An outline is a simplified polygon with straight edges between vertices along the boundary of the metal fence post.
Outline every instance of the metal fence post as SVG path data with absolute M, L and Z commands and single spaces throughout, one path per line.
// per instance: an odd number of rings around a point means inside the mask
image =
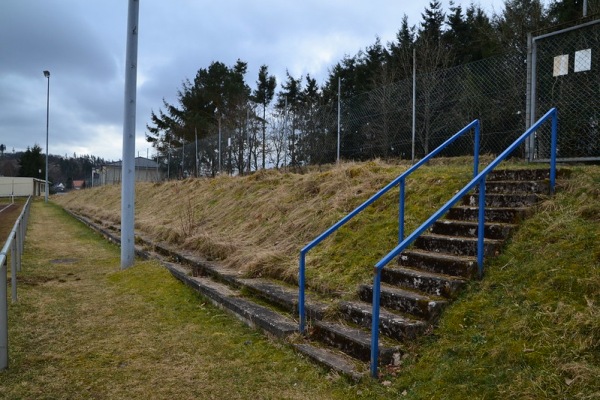
M 532 60 L 532 42 L 532 34 L 528 32 L 527 37 L 527 67 L 526 90 L 526 102 L 525 106 L 526 110 L 525 122 L 526 126 L 525 128 L 529 128 L 532 122 L 531 113 L 532 113 L 531 106 L 532 74 L 532 67 L 533 69 Z M 525 144 L 525 148 L 526 160 L 531 161 L 533 157 L 533 151 L 532 151 L 534 144 L 533 137 L 531 137 L 526 140 Z
M 0 268 L 0 370 L 8 369 L 8 314 L 7 291 L 7 269 L 5 259 L 3 259 Z
M 21 267 L 21 255 L 23 254 L 24 248 L 23 244 L 24 240 L 24 236 L 22 235 L 21 230 L 22 220 L 17 221 L 17 228 L 15 234 L 15 239 L 16 243 L 15 247 L 17 251 L 10 256 L 16 258 L 16 271 L 20 273 Z
M 12 295 L 12 299 L 13 303 L 17 301 L 17 269 L 20 269 L 21 266 L 17 267 L 17 257 L 15 257 L 17 250 L 17 245 L 14 240 L 11 246 L 11 281 Z M 15 234 L 15 238 L 17 237 Z
M 372 317 L 371 340 L 371 364 L 370 369 L 372 378 L 377 378 L 378 374 L 378 361 L 379 339 L 379 329 L 380 307 L 380 298 L 381 276 L 381 269 L 375 266 L 374 271 L 374 277 L 372 307 Z

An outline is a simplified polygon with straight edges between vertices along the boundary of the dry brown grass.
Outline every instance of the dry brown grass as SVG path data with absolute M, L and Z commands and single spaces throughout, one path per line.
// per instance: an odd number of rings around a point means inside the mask
M 298 255 L 301 248 L 408 168 L 409 162 L 388 163 L 376 160 L 364 163 L 343 163 L 338 166 L 312 168 L 307 173 L 293 173 L 273 170 L 261 171 L 249 176 L 237 177 L 220 176 L 214 179 L 192 179 L 155 184 L 141 183 L 136 185 L 136 228 L 154 240 L 168 242 L 182 249 L 192 250 L 210 260 L 219 261 L 247 276 L 268 276 L 296 283 Z M 326 292 L 335 289 L 353 290 L 356 284 L 369 277 L 370 266 L 394 246 L 397 234 L 398 192 L 396 188 L 341 231 L 339 238 L 332 237 L 309 254 L 309 286 Z M 413 227 L 429 213 L 451 197 L 452 191 L 468 181 L 472 168 L 470 159 L 437 159 L 412 176 L 407 183 L 407 227 Z M 110 186 L 79 191 L 52 200 L 69 209 L 103 220 L 118 223 L 120 216 L 120 186 Z M 342 260 L 348 253 L 364 246 L 370 247 L 364 259 Z M 349 262 L 360 271 L 351 271 L 342 279 L 339 270 L 347 270 Z M 340 239 L 349 235 L 353 237 L 343 245 Z
M 273 274 L 290 279 L 295 275 L 295 259 L 300 248 L 318 234 L 406 168 L 406 164 L 394 166 L 375 161 L 366 166 L 350 163 L 325 171 L 308 174 L 297 174 L 274 171 L 262 171 L 247 177 L 225 177 L 167 182 L 160 184 L 137 184 L 136 189 L 136 228 L 157 240 L 169 242 L 183 248 L 195 250 L 209 259 L 220 260 L 248 275 Z M 53 200 L 65 207 L 103 220 L 117 222 L 120 214 L 120 186 L 110 186 L 75 192 L 65 196 L 57 196 Z

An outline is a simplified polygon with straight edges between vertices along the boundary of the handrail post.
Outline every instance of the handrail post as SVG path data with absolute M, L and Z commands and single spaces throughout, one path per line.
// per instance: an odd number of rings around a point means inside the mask
M 481 176 L 479 183 L 479 199 L 478 222 L 478 232 L 477 255 L 478 275 L 480 279 L 483 277 L 483 269 L 484 247 L 485 214 L 485 202 L 486 190 L 485 186 L 486 176 Z
M 551 146 L 550 181 L 550 194 L 554 194 L 555 189 L 556 169 L 556 161 L 557 139 L 557 132 L 558 120 L 557 111 L 555 108 L 552 114 L 552 119 Z
M 400 192 L 399 195 L 400 199 L 399 200 L 400 204 L 399 205 L 399 214 L 398 221 L 399 225 L 398 236 L 398 243 L 401 243 L 404 238 L 404 226 L 405 204 L 405 179 L 401 179 L 399 183 Z
M 17 251 L 11 256 L 14 256 L 16 260 L 16 271 L 19 272 L 21 271 L 21 256 L 23 252 L 23 242 L 21 238 L 20 227 L 21 229 L 21 220 L 19 220 L 18 223 L 15 236 L 16 246 Z
M 479 155 L 480 143 L 480 126 L 479 121 L 477 118 L 476 123 L 474 129 L 475 129 L 474 154 L 474 173 L 473 177 L 476 177 L 478 174 Z
M 12 300 L 13 303 L 17 302 L 17 260 L 15 256 L 17 250 L 17 246 L 14 240 L 11 245 L 11 278 Z
M 300 334 L 304 334 L 305 330 L 305 268 L 305 252 L 301 250 L 300 254 L 299 269 L 299 287 L 298 306 L 299 320 L 300 318 L 299 330 Z
M 4 258 L 0 266 L 0 326 L 3 328 L 0 328 L 0 371 L 8 368 L 8 306 L 6 289 L 7 291 L 7 274 L 5 258 Z
M 380 306 L 380 297 L 381 275 L 381 269 L 375 266 L 374 271 L 374 275 L 372 307 L 371 351 L 371 375 L 373 378 L 377 378 L 378 374 L 379 326 Z

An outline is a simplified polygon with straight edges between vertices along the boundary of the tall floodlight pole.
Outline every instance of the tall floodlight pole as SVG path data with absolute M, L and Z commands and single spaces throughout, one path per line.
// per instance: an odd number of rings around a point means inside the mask
M 337 126 L 337 154 L 336 161 L 339 165 L 340 159 L 340 149 L 341 127 L 341 77 L 338 77 L 338 105 Z
M 219 114 L 218 119 L 218 173 L 221 174 L 222 163 L 221 162 L 221 134 L 222 136 L 221 127 L 221 117 Z
M 411 159 L 411 163 L 414 164 L 415 160 L 415 150 L 416 128 L 416 50 L 417 49 L 413 48 L 413 81 L 412 104 L 412 146 Z
M 121 269 L 125 269 L 133 265 L 135 253 L 134 222 L 135 184 L 135 134 L 136 112 L 137 57 L 138 39 L 139 0 L 129 0 L 128 11 L 126 56 L 124 108 L 123 143 L 121 218 Z
M 45 170 L 45 203 L 49 202 L 48 201 L 49 190 L 48 171 L 48 159 L 49 127 L 49 90 L 50 72 L 47 70 L 43 71 L 44 75 L 47 79 L 47 110 L 46 133 L 46 147 Z
M 199 171 L 198 152 L 198 143 L 197 130 L 195 126 L 195 165 L 196 167 L 195 172 L 195 176 L 198 177 L 199 177 Z

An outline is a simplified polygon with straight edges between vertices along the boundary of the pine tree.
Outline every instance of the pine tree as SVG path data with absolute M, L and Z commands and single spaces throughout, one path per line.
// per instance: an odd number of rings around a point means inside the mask
M 262 107 L 262 168 L 265 169 L 266 137 L 266 110 L 273 99 L 276 86 L 276 80 L 275 76 L 269 76 L 268 68 L 266 65 L 262 65 L 259 71 L 258 80 L 256 83 L 256 89 L 253 94 L 253 101 Z
M 43 156 L 41 147 L 36 144 L 31 148 L 28 147 L 19 160 L 20 169 L 19 172 L 19 176 L 24 177 L 29 177 L 42 178 L 45 174 L 45 161 Z

